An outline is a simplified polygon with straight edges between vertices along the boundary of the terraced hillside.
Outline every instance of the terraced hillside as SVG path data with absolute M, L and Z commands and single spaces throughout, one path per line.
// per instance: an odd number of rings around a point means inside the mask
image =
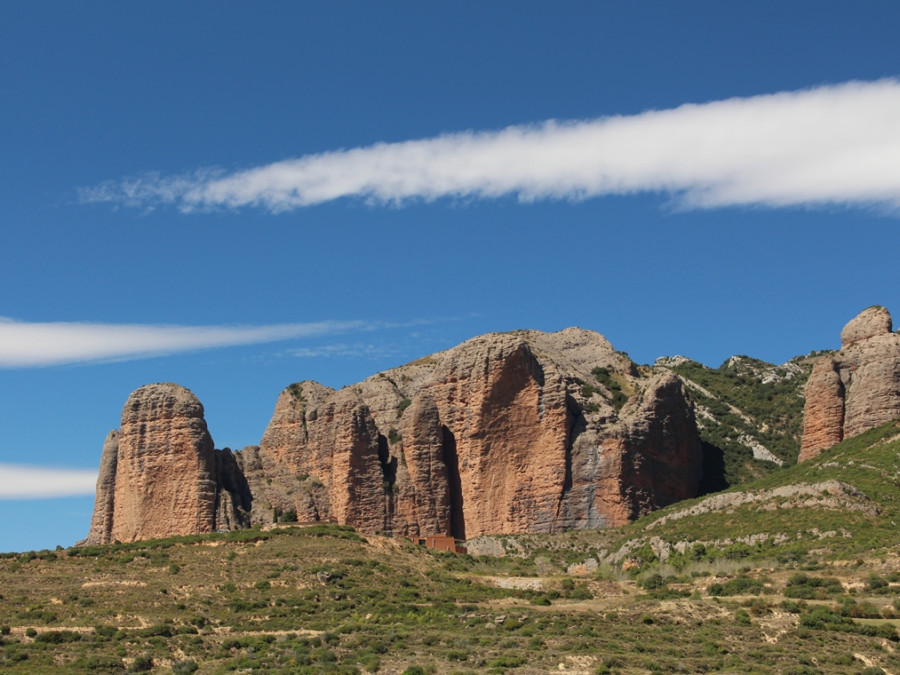
M 814 459 L 720 494 L 673 505 L 623 528 L 558 534 L 487 537 L 470 542 L 470 555 L 438 554 L 404 540 L 360 535 L 346 527 L 326 526 L 255 529 L 161 540 L 5 555 L 0 561 L 0 669 L 7 673 L 92 672 L 223 673 L 227 672 L 364 673 L 492 672 L 539 673 L 859 673 L 900 672 L 897 634 L 900 599 L 900 424 L 895 422 L 841 444 Z

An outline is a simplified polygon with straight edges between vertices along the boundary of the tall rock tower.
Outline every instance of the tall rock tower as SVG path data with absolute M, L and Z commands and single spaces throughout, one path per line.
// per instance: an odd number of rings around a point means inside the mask
M 820 359 L 815 365 L 806 386 L 806 401 L 800 461 L 815 457 L 823 450 L 843 440 L 900 417 L 900 335 L 892 331 L 892 320 L 888 310 L 878 305 L 865 310 L 847 324 L 841 332 L 842 350 Z
M 104 445 L 91 530 L 84 543 L 91 544 L 119 541 L 124 542 L 215 531 L 219 489 L 216 455 L 204 418 L 203 406 L 194 394 L 185 388 L 171 383 L 144 385 L 130 395 L 123 409 L 121 429 L 110 433 Z

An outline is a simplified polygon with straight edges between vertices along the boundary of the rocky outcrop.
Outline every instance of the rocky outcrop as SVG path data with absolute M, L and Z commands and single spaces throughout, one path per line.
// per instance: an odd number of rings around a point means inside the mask
M 882 307 L 870 307 L 848 323 L 841 332 L 842 347 L 840 351 L 822 357 L 815 365 L 806 386 L 806 401 L 800 461 L 816 456 L 823 450 L 843 440 L 900 417 L 900 335 L 892 332 L 892 321 L 888 310 Z
M 805 387 L 805 403 L 803 423 L 803 431 L 799 461 L 811 458 L 823 450 L 838 443 L 843 439 L 844 427 L 844 408 L 845 390 L 837 362 L 832 357 L 825 357 L 816 362 Z
M 121 429 L 110 433 L 104 446 L 94 516 L 86 544 L 130 541 L 213 531 L 217 528 L 217 516 L 232 525 L 245 526 L 249 521 L 237 511 L 247 507 L 248 492 L 239 490 L 242 479 L 231 470 L 234 460 L 224 451 L 214 451 L 212 439 L 207 429 L 201 403 L 190 391 L 174 383 L 146 385 L 132 393 L 123 407 Z M 235 491 L 221 490 L 219 475 L 227 477 Z
M 366 531 L 402 535 L 450 534 L 463 539 L 486 533 L 552 532 L 566 529 L 618 525 L 660 506 L 695 495 L 700 476 L 700 447 L 691 405 L 679 379 L 666 372 L 642 376 L 631 361 L 594 332 L 572 329 L 553 334 L 528 331 L 480 336 L 450 350 L 380 374 L 335 393 L 310 381 L 292 385 L 282 392 L 260 446 L 238 453 L 254 495 L 253 521 L 266 522 L 275 510 L 294 510 L 301 521 L 328 517 Z
M 854 343 L 892 333 L 892 317 L 886 308 L 879 306 L 873 306 L 864 310 L 847 324 L 841 332 L 842 349 L 848 347 Z
M 464 539 L 483 534 L 545 532 L 619 525 L 661 506 L 696 495 L 700 478 L 701 452 L 692 406 L 681 380 L 664 369 L 639 368 L 596 333 L 575 328 L 551 334 L 529 331 L 487 335 L 336 391 L 306 380 L 283 390 L 259 445 L 236 452 L 214 450 L 199 400 L 177 385 L 150 385 L 135 392 L 126 404 L 116 450 L 106 451 L 89 542 L 121 541 L 236 528 L 289 516 L 301 521 L 332 521 L 353 526 L 365 532 L 415 536 L 445 534 Z

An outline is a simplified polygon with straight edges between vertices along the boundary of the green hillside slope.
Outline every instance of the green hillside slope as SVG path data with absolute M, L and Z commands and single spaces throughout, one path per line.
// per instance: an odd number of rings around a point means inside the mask
M 682 357 L 662 358 L 656 364 L 676 372 L 687 383 L 695 403 L 697 421 L 704 447 L 704 477 L 703 492 L 714 492 L 769 473 L 780 466 L 795 464 L 799 453 L 804 401 L 803 390 L 812 367 L 813 355 L 795 358 L 779 366 L 744 356 L 734 356 L 715 369 Z
M 471 543 L 473 551 L 492 549 L 502 556 L 438 554 L 403 540 L 360 536 L 347 527 L 323 526 L 244 531 L 139 543 L 8 555 L 0 559 L 0 669 L 4 672 L 138 672 L 177 673 L 274 672 L 319 673 L 571 672 L 588 673 L 871 673 L 900 671 L 897 630 L 900 613 L 900 426 L 896 422 L 839 445 L 811 462 L 782 470 L 729 492 L 675 505 L 619 530 L 489 538 Z

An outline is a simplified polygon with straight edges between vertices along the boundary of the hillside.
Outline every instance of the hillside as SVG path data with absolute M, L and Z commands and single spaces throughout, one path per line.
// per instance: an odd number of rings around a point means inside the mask
M 695 405 L 697 423 L 703 445 L 704 475 L 701 491 L 705 493 L 721 490 L 748 480 L 766 475 L 778 467 L 796 463 L 799 454 L 803 424 L 804 388 L 815 360 L 821 356 L 822 352 L 794 358 L 782 365 L 775 365 L 745 356 L 733 356 L 716 369 L 683 357 L 662 357 L 654 365 L 669 369 L 678 374 L 687 384 Z
M 473 552 L 490 550 L 496 555 L 455 555 L 427 550 L 403 539 L 360 535 L 345 527 L 326 525 L 261 529 L 4 556 L 0 561 L 1 668 L 8 672 L 196 672 L 417 673 L 428 672 L 607 673 L 730 672 L 826 674 L 900 672 L 897 629 L 900 610 L 900 552 L 896 524 L 900 516 L 900 423 L 894 422 L 847 441 L 802 464 L 716 495 L 676 504 L 617 529 L 479 538 L 471 542 Z

